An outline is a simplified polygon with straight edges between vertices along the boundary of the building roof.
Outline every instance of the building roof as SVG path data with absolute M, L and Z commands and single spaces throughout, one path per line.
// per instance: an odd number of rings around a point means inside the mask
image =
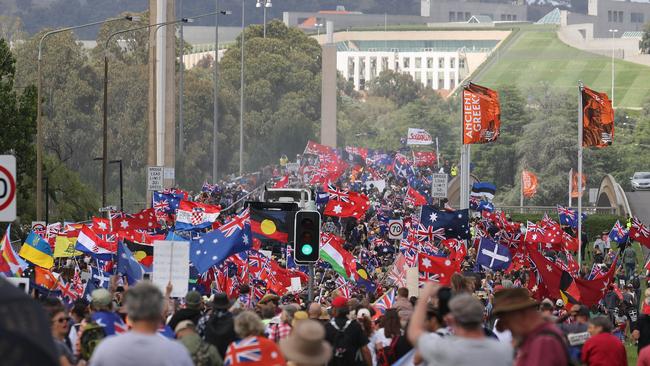
M 493 23 L 493 19 L 490 16 L 486 15 L 474 15 L 466 22 L 469 23 Z
M 627 31 L 623 33 L 621 38 L 624 39 L 641 39 L 643 36 L 644 32 L 642 31 Z
M 559 8 L 555 8 L 540 19 L 534 24 L 554 24 L 559 25 L 560 23 L 560 10 Z
M 492 50 L 498 44 L 499 40 L 347 40 L 349 41 L 337 42 L 337 51 L 366 51 L 389 52 L 418 52 L 425 51 L 454 52 L 460 50 L 467 52 L 484 52 Z

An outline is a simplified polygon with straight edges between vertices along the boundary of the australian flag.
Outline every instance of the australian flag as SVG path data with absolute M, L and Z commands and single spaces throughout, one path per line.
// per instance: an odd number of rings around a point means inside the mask
M 626 243 L 627 242 L 629 237 L 629 231 L 622 227 L 618 219 L 614 226 L 611 230 L 609 234 L 609 236 L 610 240 L 614 241 L 620 244 Z
M 578 218 L 577 220 L 578 215 L 577 210 L 575 210 L 558 205 L 557 209 L 560 221 L 560 224 L 569 226 L 573 228 L 577 228 L 578 224 Z M 582 213 L 582 218 L 583 222 L 586 217 L 587 217 L 586 213 Z
M 511 254 L 508 248 L 493 241 L 486 237 L 482 237 L 479 244 L 477 254 L 477 264 L 481 265 L 495 271 L 498 270 L 505 270 L 510 266 L 512 258 Z
M 152 206 L 157 214 L 174 214 L 178 208 L 180 203 L 184 196 L 182 193 L 166 193 L 155 191 L 152 197 Z
M 441 211 L 437 210 L 432 206 L 422 206 L 422 209 L 420 219 L 420 224 L 426 228 L 430 227 L 434 230 L 441 228 L 445 229 L 445 238 L 469 239 L 470 237 L 468 213 L 468 209 L 453 211 Z
M 216 230 L 209 232 L 190 242 L 190 259 L 200 275 L 207 272 L 211 267 L 222 263 L 231 255 L 251 249 L 251 240 L 250 217 L 248 210 L 244 211 Z

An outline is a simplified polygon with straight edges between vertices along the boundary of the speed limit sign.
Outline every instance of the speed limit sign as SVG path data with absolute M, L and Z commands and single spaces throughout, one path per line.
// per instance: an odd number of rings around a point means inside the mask
M 16 218 L 16 161 L 14 156 L 10 155 L 0 155 L 0 222 L 13 222 Z
M 400 218 L 395 220 L 389 220 L 388 229 L 389 227 L 389 238 L 392 239 L 396 239 L 398 240 L 403 238 L 404 227 L 403 226 L 403 222 Z

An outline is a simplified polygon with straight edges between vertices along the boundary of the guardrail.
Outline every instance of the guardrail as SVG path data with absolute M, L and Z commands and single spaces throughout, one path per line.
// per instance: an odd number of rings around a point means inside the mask
M 542 214 L 557 215 L 557 207 L 555 206 L 498 206 L 498 208 L 509 214 L 511 213 L 536 214 Z M 584 213 L 591 214 L 616 214 L 616 208 L 612 207 L 600 207 L 586 206 L 582 209 Z

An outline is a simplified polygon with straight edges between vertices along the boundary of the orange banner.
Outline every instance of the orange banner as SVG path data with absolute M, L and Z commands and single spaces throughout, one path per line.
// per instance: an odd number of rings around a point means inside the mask
M 463 96 L 462 100 L 463 106 L 463 144 L 467 144 L 486 143 L 496 141 L 499 135 L 500 125 L 500 110 L 499 97 L 497 92 L 493 90 L 471 83 L 463 89 Z
M 579 197 L 578 188 L 578 174 L 577 172 L 572 170 L 571 173 L 571 198 L 575 198 Z M 582 192 L 584 192 L 586 187 L 587 178 L 585 174 L 583 172 L 582 177 Z
M 584 87 L 582 91 L 583 123 L 583 139 L 582 143 L 584 147 L 594 146 L 595 147 L 605 147 L 611 145 L 614 137 L 614 112 L 611 102 L 606 93 L 600 93 Z
M 522 172 L 522 190 L 524 197 L 528 198 L 532 197 L 536 194 L 538 183 L 538 178 L 534 173 L 524 170 Z

